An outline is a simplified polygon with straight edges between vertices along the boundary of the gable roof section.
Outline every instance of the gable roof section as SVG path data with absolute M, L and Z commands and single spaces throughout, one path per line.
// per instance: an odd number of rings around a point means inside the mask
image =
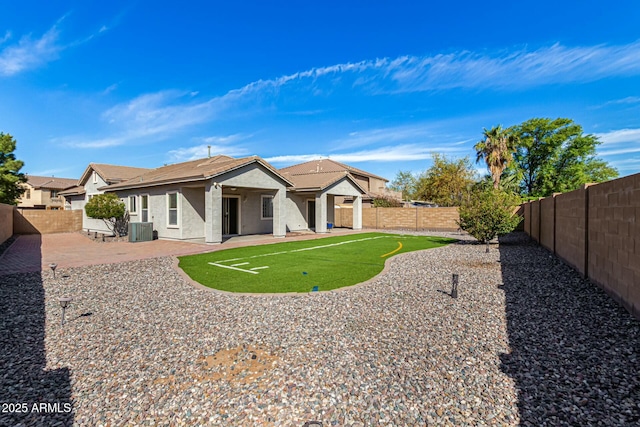
M 252 163 L 258 163 L 267 169 L 288 185 L 294 184 L 286 178 L 276 169 L 264 160 L 257 156 L 252 156 L 238 159 L 222 155 L 218 155 L 210 158 L 201 159 L 169 165 L 150 170 L 131 179 L 126 181 L 102 188 L 107 191 L 122 189 L 129 189 L 175 183 L 206 180 L 232 171 Z
M 62 191 L 57 194 L 64 196 L 70 196 L 81 195 L 85 194 L 85 190 L 83 186 L 73 186 Z
M 46 189 L 63 190 L 72 187 L 76 185 L 77 181 L 76 179 L 62 178 L 53 177 L 33 176 L 28 175 L 28 179 L 27 184 L 31 185 L 35 189 L 39 189 L 43 188 Z
M 92 171 L 95 171 L 103 180 L 109 184 L 114 183 L 118 183 L 133 178 L 152 169 L 124 166 L 106 164 L 90 163 L 78 182 L 76 183 L 79 185 L 83 185 L 89 178 Z
M 366 194 L 366 192 L 351 174 L 345 171 L 337 172 L 331 172 L 311 173 L 291 175 L 290 173 L 283 173 L 284 176 L 294 183 L 294 187 L 290 190 L 295 191 L 312 191 L 323 190 L 345 178 L 352 182 L 352 183 L 362 194 Z
M 388 182 L 388 180 L 384 178 L 365 171 L 336 161 L 331 159 L 318 159 L 280 169 L 281 174 L 288 173 L 292 176 L 316 173 L 348 172 L 350 173 L 378 179 Z

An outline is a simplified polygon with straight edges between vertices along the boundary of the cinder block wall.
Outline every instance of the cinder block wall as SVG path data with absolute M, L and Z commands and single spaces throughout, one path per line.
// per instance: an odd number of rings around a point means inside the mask
M 458 208 L 367 208 L 362 210 L 362 220 L 364 228 L 379 229 L 439 230 L 454 231 L 459 228 L 456 221 L 459 220 Z M 352 209 L 348 208 L 335 209 L 335 225 L 338 227 L 351 227 L 353 222 Z
M 631 176 L 588 187 L 588 260 L 587 269 L 589 278 L 605 288 L 612 297 L 624 305 L 640 318 L 640 222 L 640 174 Z
M 13 213 L 14 207 L 9 205 L 4 204 L 0 204 L 0 244 L 5 242 L 8 238 L 12 236 L 13 232 Z
M 13 210 L 13 230 L 15 234 L 45 234 L 69 232 L 74 232 L 82 229 L 82 210 L 67 210 L 63 211 L 43 210 L 23 210 L 17 208 Z
M 587 223 L 586 194 L 586 189 L 582 188 L 574 191 L 556 196 L 556 241 L 555 246 L 556 254 L 583 275 L 586 276 L 586 230 Z
M 579 190 L 555 196 L 555 205 L 552 197 L 525 206 L 525 232 L 548 248 L 554 247 L 557 255 L 602 288 L 617 301 L 640 319 L 640 173 L 603 183 L 585 186 Z M 549 244 L 549 232 L 555 229 L 555 239 Z M 532 212 L 527 220 L 527 208 Z M 540 218 L 540 227 L 536 226 Z
M 531 226 L 530 224 L 531 231 L 530 235 L 535 241 L 540 242 L 540 200 L 536 201 L 532 201 L 530 209 L 531 213 Z
M 554 197 L 550 197 L 540 200 L 540 216 L 541 214 L 540 223 L 540 237 L 539 241 L 541 245 L 553 252 L 555 252 L 555 227 L 554 214 L 555 204 Z

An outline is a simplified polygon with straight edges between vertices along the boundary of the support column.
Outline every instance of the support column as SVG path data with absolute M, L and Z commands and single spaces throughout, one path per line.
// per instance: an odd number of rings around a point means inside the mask
M 355 197 L 354 196 L 353 205 L 353 230 L 362 230 L 362 196 L 360 195 Z
M 327 196 L 327 222 L 332 223 L 335 228 L 335 196 L 330 194 L 328 195 Z
M 327 193 L 316 193 L 316 222 L 315 233 L 327 233 Z
M 282 188 L 276 192 L 273 198 L 273 236 L 277 238 L 284 238 L 286 235 L 286 189 Z
M 222 186 L 219 184 L 215 184 L 212 182 L 207 182 L 205 189 L 205 243 L 221 244 L 222 240 Z

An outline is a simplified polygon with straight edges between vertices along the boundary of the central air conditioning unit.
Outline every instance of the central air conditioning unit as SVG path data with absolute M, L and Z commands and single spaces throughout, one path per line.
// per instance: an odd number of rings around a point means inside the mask
M 130 222 L 128 225 L 129 242 L 134 242 L 153 241 L 153 222 Z

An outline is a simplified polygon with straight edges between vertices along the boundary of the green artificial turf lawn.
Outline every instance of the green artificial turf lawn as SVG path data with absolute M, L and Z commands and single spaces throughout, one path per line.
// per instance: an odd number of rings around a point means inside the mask
M 202 254 L 179 257 L 179 266 L 194 280 L 208 287 L 231 292 L 265 293 L 310 292 L 316 285 L 319 292 L 352 285 L 366 281 L 381 272 L 387 259 L 397 254 L 443 246 L 456 240 L 446 238 L 379 233 L 363 233 L 311 240 L 287 242 L 231 249 Z

